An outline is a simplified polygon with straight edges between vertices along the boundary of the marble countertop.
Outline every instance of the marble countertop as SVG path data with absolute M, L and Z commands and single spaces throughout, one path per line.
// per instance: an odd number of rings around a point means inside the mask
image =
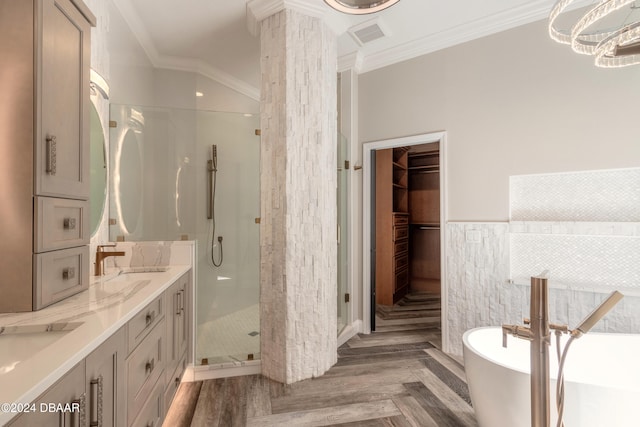
M 0 333 L 0 358 L 14 361 L 0 364 L 0 403 L 29 403 L 36 399 L 67 372 L 131 319 L 136 314 L 192 267 L 188 265 L 169 266 L 166 271 L 138 272 L 127 274 L 112 273 L 92 282 L 89 289 L 39 311 L 23 313 L 0 314 L 0 329 L 9 333 L 13 331 L 26 331 L 34 334 L 29 340 L 29 345 L 40 349 L 21 358 L 6 357 L 11 349 L 7 340 L 4 344 Z M 0 425 L 3 425 L 18 413 L 5 413 L 0 407 Z M 51 344 L 43 340 L 52 339 L 46 331 L 50 324 L 55 324 L 57 336 Z M 71 330 L 65 332 L 65 323 Z

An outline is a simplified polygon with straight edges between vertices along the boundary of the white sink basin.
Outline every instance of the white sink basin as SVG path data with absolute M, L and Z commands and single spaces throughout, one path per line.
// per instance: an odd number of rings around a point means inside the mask
M 12 370 L 21 362 L 29 358 L 80 326 L 82 322 L 63 322 L 57 323 L 38 325 L 8 326 L 6 327 L 0 326 L 0 375 L 4 374 Z

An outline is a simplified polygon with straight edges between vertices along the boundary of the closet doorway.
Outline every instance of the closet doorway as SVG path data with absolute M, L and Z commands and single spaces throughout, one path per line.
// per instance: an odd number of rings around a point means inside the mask
M 363 189 L 364 255 L 364 307 L 365 333 L 376 329 L 376 311 L 380 319 L 401 319 L 418 307 L 427 307 L 441 302 L 441 310 L 431 310 L 429 315 L 440 314 L 440 324 L 445 338 L 446 321 L 446 290 L 441 284 L 445 277 L 444 251 L 445 193 L 444 176 L 445 132 L 368 143 L 364 144 L 365 173 Z M 401 323 L 401 320 L 393 320 L 393 323 Z

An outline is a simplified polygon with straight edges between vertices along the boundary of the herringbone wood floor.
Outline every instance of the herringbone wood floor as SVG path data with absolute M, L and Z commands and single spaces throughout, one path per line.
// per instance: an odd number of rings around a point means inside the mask
M 321 377 L 286 386 L 256 375 L 182 384 L 165 421 L 165 426 L 222 426 L 347 426 L 354 427 L 365 426 L 464 427 L 477 425 L 470 402 L 463 368 L 460 363 L 441 352 L 440 313 L 440 298 L 426 293 L 407 296 L 393 307 L 378 307 L 376 332 L 369 335 L 357 335 L 340 347 L 337 364 Z

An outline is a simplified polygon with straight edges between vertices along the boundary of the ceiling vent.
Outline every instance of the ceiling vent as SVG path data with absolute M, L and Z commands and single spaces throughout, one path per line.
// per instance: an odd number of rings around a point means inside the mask
M 360 46 L 378 39 L 388 36 L 389 34 L 379 17 L 364 22 L 350 28 L 348 32 L 357 44 Z

